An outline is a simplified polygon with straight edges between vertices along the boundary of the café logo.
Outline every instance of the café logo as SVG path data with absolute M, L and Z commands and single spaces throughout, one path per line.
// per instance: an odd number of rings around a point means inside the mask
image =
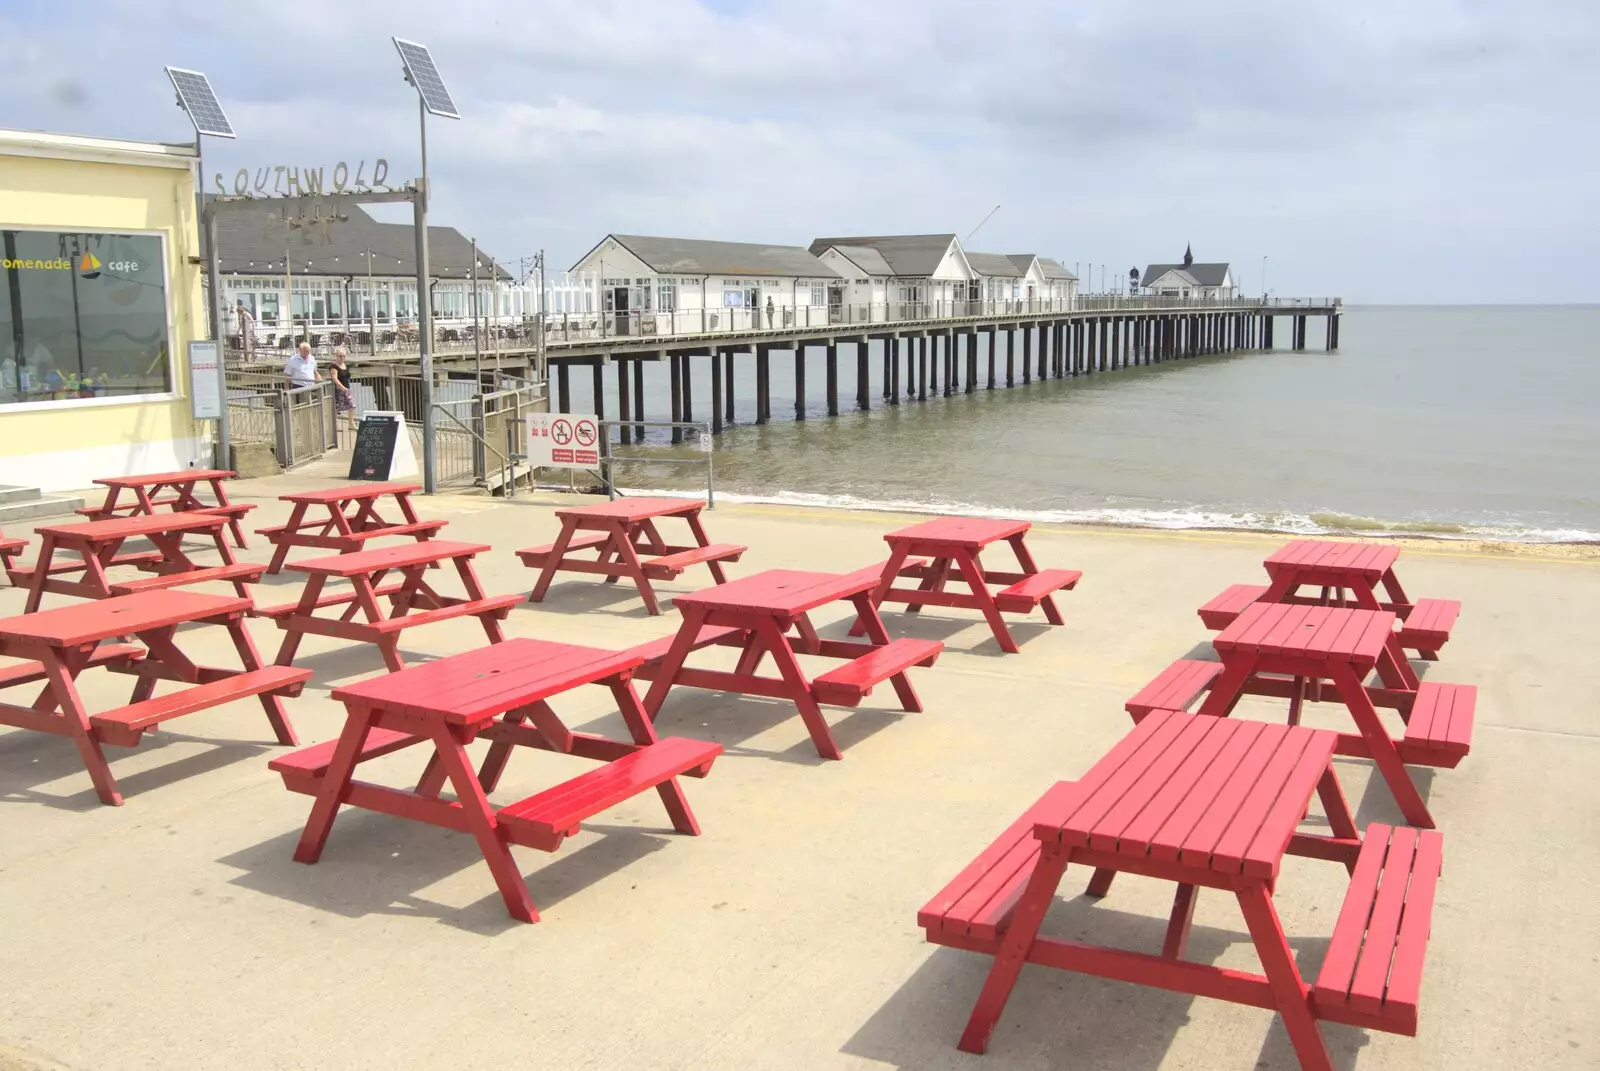
M 63 257 L 47 259 L 25 258 L 0 258 L 0 269 L 9 270 L 44 271 L 77 271 L 83 279 L 98 279 L 104 270 L 115 273 L 135 273 L 141 268 L 137 261 L 119 261 L 103 262 L 92 253 L 84 252 L 79 258 Z

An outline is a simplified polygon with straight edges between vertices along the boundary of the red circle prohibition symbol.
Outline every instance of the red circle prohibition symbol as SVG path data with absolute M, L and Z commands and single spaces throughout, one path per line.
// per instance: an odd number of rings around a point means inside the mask
M 587 447 L 594 445 L 597 438 L 597 429 L 591 421 L 585 420 L 577 424 L 576 436 L 580 446 Z
M 551 437 L 558 445 L 565 445 L 571 442 L 573 437 L 572 425 L 564 419 L 559 419 L 553 422 L 551 429 Z

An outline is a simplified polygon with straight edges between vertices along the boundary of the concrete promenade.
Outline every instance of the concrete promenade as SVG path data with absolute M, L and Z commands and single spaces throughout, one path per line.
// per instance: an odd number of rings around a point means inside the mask
M 1023 654 L 1003 656 L 974 611 L 886 612 L 891 634 L 939 637 L 950 645 L 936 668 L 913 671 L 927 711 L 902 715 L 884 686 L 857 712 L 825 707 L 846 758 L 821 761 L 789 705 L 680 689 L 659 716 L 661 732 L 718 740 L 728 750 L 707 779 L 683 782 L 704 831 L 698 839 L 674 835 L 653 793 L 603 814 L 555 855 L 515 850 L 543 920 L 532 927 L 510 920 L 471 837 L 367 812 L 344 811 L 317 866 L 289 859 L 311 800 L 288 792 L 265 765 L 278 750 L 253 699 L 179 720 L 135 750 L 108 749 L 128 803 L 101 807 L 69 740 L 0 728 L 0 1069 L 580 1069 L 1028 1069 L 1245 1071 L 1297 1067 L 1287 1036 L 1271 1012 L 1028 967 L 984 1058 L 954 1048 L 989 961 L 924 943 L 915 911 L 1054 780 L 1077 777 L 1131 727 L 1121 703 L 1174 658 L 1210 649 L 1195 608 L 1230 582 L 1257 582 L 1277 536 L 1038 528 L 1029 540 L 1041 565 L 1084 569 L 1079 589 L 1060 598 L 1067 625 L 1018 624 Z M 1600 720 L 1600 554 L 1566 550 L 1501 553 L 1419 542 L 1399 562 L 1410 593 L 1464 601 L 1457 634 L 1427 677 L 1480 686 L 1474 750 L 1458 769 L 1416 773 L 1446 840 L 1416 1039 L 1324 1025 L 1340 1069 L 1586 1069 L 1600 1066 Z M 750 545 L 734 577 L 773 567 L 848 571 L 885 557 L 881 535 L 906 517 L 780 507 L 722 506 L 705 516 L 712 539 Z M 672 632 L 678 615 L 648 618 L 632 588 L 575 576 L 508 618 L 506 633 L 618 648 Z M 528 591 L 534 579 L 511 551 L 554 538 L 553 499 L 417 498 L 420 514 L 450 522 L 442 537 L 494 545 L 477 566 L 489 592 Z M 1160 949 L 1171 886 L 1124 876 L 1104 901 L 1088 901 L 1070 870 L 1047 930 L 1152 951 Z M 1315 977 L 1348 879 L 1339 865 L 1288 857 L 1275 900 L 1305 976 Z M 343 719 L 330 687 L 382 671 L 375 649 L 310 636 L 299 660 L 318 676 L 288 709 L 304 743 L 334 737 Z M 1199 898 L 1189 957 L 1258 970 L 1236 903 L 1209 892 Z M 518 749 L 495 799 L 515 800 L 581 768 L 575 759 Z M 401 648 L 411 662 L 482 646 L 481 628 L 469 618 L 407 631 Z M 1399 818 L 1386 789 L 1364 760 L 1339 760 L 1339 774 L 1361 824 Z M 234 501 L 258 503 L 251 529 L 286 519 L 276 495 L 323 480 L 289 475 L 234 484 Z M 556 701 L 574 729 L 622 731 L 603 689 L 586 689 Z M 127 678 L 89 671 L 81 685 L 91 709 L 126 700 Z M 405 751 L 362 768 L 397 785 L 414 779 L 421 759 Z M 224 632 L 205 630 L 185 649 L 233 665 Z M 292 598 L 302 574 L 286 573 L 257 589 L 266 602 Z M 265 659 L 281 635 L 269 622 L 250 623 Z M 1312 707 L 1308 722 L 1346 728 L 1347 715 Z M 21 613 L 22 593 L 0 587 L 0 615 Z M 698 568 L 662 592 L 694 590 L 708 581 Z M 1240 707 L 1243 716 L 1283 716 L 1263 699 Z M 268 547 L 255 535 L 245 558 L 266 561 Z M 842 628 L 843 603 L 817 623 Z

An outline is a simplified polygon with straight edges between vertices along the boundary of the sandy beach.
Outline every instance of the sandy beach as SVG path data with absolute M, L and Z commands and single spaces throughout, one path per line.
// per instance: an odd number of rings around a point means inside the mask
M 704 833 L 677 836 L 650 793 L 604 813 L 554 855 L 515 850 L 542 922 L 511 921 L 470 836 L 347 809 L 315 867 L 289 859 L 310 805 L 266 769 L 277 748 L 253 700 L 191 716 L 111 759 L 127 805 L 101 807 L 69 740 L 0 728 L 0 919 L 0 1070 L 280 1068 L 1072 1068 L 1140 1071 L 1298 1066 L 1280 1022 L 1267 1011 L 1027 967 L 984 1058 L 954 1048 L 988 965 L 983 957 L 926 944 L 916 910 L 1054 781 L 1080 776 L 1131 727 L 1121 704 L 1172 660 L 1211 649 L 1195 608 L 1230 582 L 1262 582 L 1261 562 L 1283 536 L 1039 526 L 1029 538 L 1040 565 L 1083 569 L 1083 583 L 1061 599 L 1066 625 L 1049 628 L 1039 614 L 1014 627 L 1023 653 L 1004 656 L 973 611 L 885 612 L 891 634 L 944 639 L 940 663 L 913 676 L 927 710 L 900 714 L 885 686 L 857 711 L 824 708 L 846 757 L 823 762 L 787 703 L 678 689 L 660 713 L 661 733 L 718 740 L 727 749 L 707 779 L 683 782 Z M 1600 679 L 1600 547 L 1403 540 L 1402 576 L 1411 593 L 1463 600 L 1457 632 L 1426 678 L 1477 684 L 1480 697 L 1472 752 L 1457 770 L 1412 770 L 1444 834 L 1444 858 L 1415 1039 L 1327 1024 L 1322 1028 L 1339 1069 L 1594 1068 L 1600 962 L 1597 730 L 1591 710 Z M 705 516 L 712 538 L 750 546 L 732 577 L 778 566 L 846 572 L 884 558 L 882 534 L 913 519 L 890 514 L 725 504 Z M 508 617 L 506 633 L 618 649 L 673 632 L 677 614 L 648 617 L 632 589 L 574 576 Z M 449 521 L 444 538 L 492 544 L 477 566 L 490 593 L 528 591 L 534 578 L 511 551 L 554 538 L 557 495 L 515 499 L 419 497 L 419 513 Z M 1104 901 L 1087 899 L 1070 869 L 1046 929 L 1131 948 L 1159 949 L 1171 886 L 1124 876 Z M 1339 865 L 1289 857 L 1275 899 L 1304 976 L 1316 975 L 1348 879 Z M 335 737 L 344 717 L 329 689 L 382 671 L 373 649 L 309 637 L 299 658 L 317 677 L 288 708 L 304 744 Z M 1257 970 L 1237 904 L 1210 892 L 1199 898 L 1190 958 Z M 1398 809 L 1366 760 L 1336 765 L 1360 824 L 1397 821 Z M 483 632 L 468 618 L 407 632 L 401 649 L 413 662 L 483 646 Z M 518 750 L 495 799 L 513 801 L 574 770 L 568 757 Z M 275 496 L 315 481 L 292 474 L 230 485 L 234 501 L 258 503 L 249 528 L 281 523 L 289 511 Z M 601 688 L 560 698 L 572 728 L 616 732 L 621 721 Z M 89 672 L 80 684 L 90 707 L 126 700 L 126 678 Z M 422 760 L 404 751 L 369 768 L 404 785 Z M 260 602 L 292 598 L 301 578 L 290 572 L 258 586 Z M 195 653 L 231 658 L 224 633 L 195 632 Z M 259 619 L 249 625 L 266 659 L 277 651 L 279 630 Z M 1308 723 L 1348 729 L 1347 713 L 1313 706 Z M 1247 701 L 1239 716 L 1282 719 L 1277 702 Z M 658 590 L 684 593 L 708 582 L 698 569 Z M 22 592 L 0 588 L 0 615 L 21 613 Z M 843 630 L 843 605 L 818 620 L 829 636 Z M 243 557 L 264 562 L 269 548 L 254 535 Z

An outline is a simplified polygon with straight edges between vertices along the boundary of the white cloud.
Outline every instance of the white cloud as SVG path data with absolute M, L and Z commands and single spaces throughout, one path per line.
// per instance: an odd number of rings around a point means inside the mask
M 1236 261 L 1250 281 L 1267 254 L 1279 293 L 1339 293 L 1353 300 L 1589 300 L 1581 281 L 1599 212 L 1591 195 L 1600 87 L 1592 66 L 1600 31 L 1590 0 L 1510 5 L 1429 0 L 1315 6 L 1232 0 L 1197 7 L 1032 1 L 985 8 L 968 0 L 751 2 L 440 3 L 288 0 L 248 14 L 163 0 L 71 0 L 0 15 L 0 124 L 179 140 L 188 136 L 159 69 L 162 62 L 208 69 L 240 132 L 238 143 L 207 147 L 213 169 L 387 156 L 397 176 L 416 171 L 415 102 L 387 37 L 393 33 L 429 42 L 460 104 L 464 119 L 429 123 L 435 221 L 460 227 L 506 260 L 545 246 L 553 265 L 566 265 L 608 230 L 801 243 L 822 232 L 968 230 L 997 202 L 1005 205 L 973 243 L 978 249 L 1032 250 L 1121 272 L 1194 244 L 1198 256 Z

